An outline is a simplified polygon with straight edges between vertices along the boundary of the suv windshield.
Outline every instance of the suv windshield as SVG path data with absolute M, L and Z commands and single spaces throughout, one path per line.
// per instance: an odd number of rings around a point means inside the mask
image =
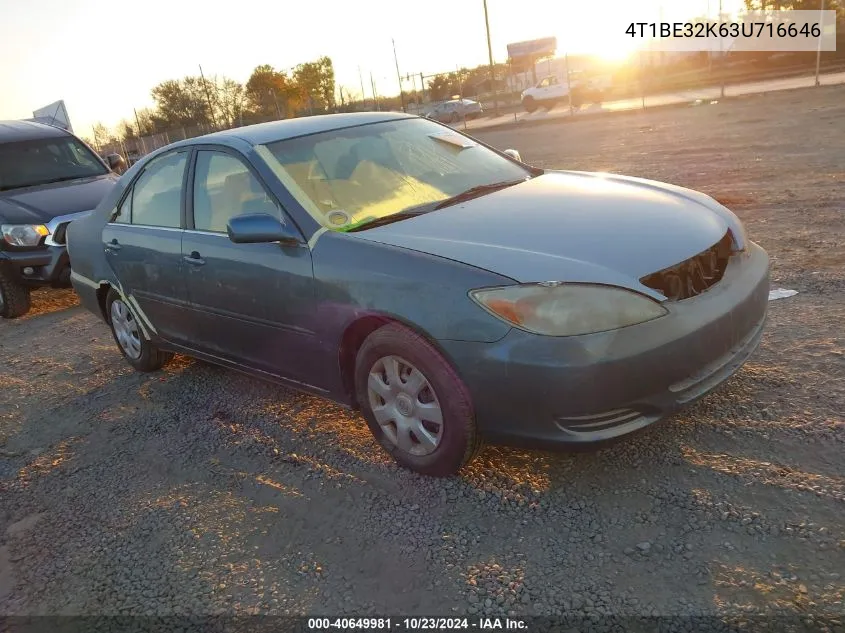
M 483 194 L 487 185 L 524 180 L 533 175 L 531 171 L 485 147 L 468 137 L 426 119 L 409 118 L 336 130 L 280 141 L 257 147 L 258 151 L 288 189 L 319 223 L 328 228 L 342 231 L 358 228 L 374 220 L 423 206 L 428 210 L 434 209 L 437 203 L 473 189 Z
M 107 174 L 108 170 L 86 146 L 73 136 L 64 136 L 3 143 L 0 143 L 0 191 Z

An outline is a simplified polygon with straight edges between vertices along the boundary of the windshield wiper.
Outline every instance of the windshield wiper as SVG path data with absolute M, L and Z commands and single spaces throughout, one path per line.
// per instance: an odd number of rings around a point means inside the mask
M 369 221 L 365 220 L 348 228 L 342 229 L 345 232 L 352 232 L 369 229 L 399 221 L 412 217 L 418 216 L 428 212 L 428 210 L 419 210 L 415 208 L 411 210 L 402 211 L 397 213 L 376 218 Z
M 432 210 L 440 209 L 484 195 L 502 189 L 516 185 L 523 182 L 528 179 L 517 179 L 519 180 L 503 181 L 480 185 L 474 187 L 439 202 Z

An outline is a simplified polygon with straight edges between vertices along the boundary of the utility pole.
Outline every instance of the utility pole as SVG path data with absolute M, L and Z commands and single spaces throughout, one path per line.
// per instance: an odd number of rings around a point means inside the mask
M 409 74 L 407 79 L 412 82 L 413 91 L 416 97 L 417 95 L 418 97 L 417 92 L 416 79 L 416 75 L 410 74 Z
M 279 105 L 275 91 L 271 89 L 267 91 L 273 99 L 277 115 L 278 120 L 282 120 L 282 117 Z
M 723 39 L 720 32 L 719 40 L 720 66 L 720 86 L 721 84 L 720 93 L 721 98 L 725 98 L 725 69 L 723 47 Z M 719 14 L 718 21 L 721 25 L 722 15 L 722 0 L 719 0 Z
M 380 107 L 376 91 L 376 89 L 373 75 L 371 70 L 370 74 L 372 93 L 375 107 L 376 111 L 380 111 Z
M 213 125 L 215 129 L 217 126 L 211 101 L 210 94 L 206 80 L 205 80 L 201 65 L 199 65 L 200 74 L 206 96 L 209 109 L 209 115 Z
M 825 0 L 821 0 L 820 9 L 820 17 L 819 21 L 821 25 L 821 30 L 818 41 L 816 60 L 815 81 L 815 86 L 820 86 L 820 80 L 819 76 L 820 72 L 820 60 L 822 43 L 822 39 L 824 32 L 824 14 Z
M 396 40 L 392 39 L 393 50 L 397 76 L 398 81 L 400 90 L 400 100 L 403 113 L 406 112 L 405 102 L 404 98 L 404 94 L 402 88 L 402 80 L 401 75 L 399 69 L 398 60 L 396 52 L 395 41 Z
M 490 72 L 491 89 L 493 90 L 494 96 L 494 112 L 497 117 L 499 115 L 498 92 L 495 82 L 495 71 L 493 59 L 489 23 L 488 15 L 487 0 L 483 0 L 487 41 Z
M 361 98 L 362 104 L 366 109 L 366 100 L 364 84 L 360 66 L 358 66 L 358 70 L 360 83 L 361 87 Z
M 141 145 L 141 150 L 145 156 L 147 152 L 144 139 L 143 137 L 139 119 L 136 108 L 132 108 L 135 116 L 136 122 L 138 129 L 138 137 L 140 141 Z

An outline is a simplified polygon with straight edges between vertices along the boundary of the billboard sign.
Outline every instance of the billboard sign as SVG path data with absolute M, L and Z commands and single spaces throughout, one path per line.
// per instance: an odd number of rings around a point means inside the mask
M 540 58 L 554 55 L 557 47 L 556 37 L 549 37 L 540 39 L 526 41 L 509 44 L 507 45 L 508 55 L 511 60 L 518 60 L 529 57 L 535 58 Z
M 55 102 L 34 111 L 32 120 L 60 127 L 72 133 L 73 133 L 66 107 L 63 99 Z

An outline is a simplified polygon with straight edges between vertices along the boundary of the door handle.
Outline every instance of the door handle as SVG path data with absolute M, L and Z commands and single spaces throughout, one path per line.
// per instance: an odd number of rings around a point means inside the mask
M 108 252 L 121 250 L 122 246 L 118 242 L 117 238 L 113 238 L 111 241 L 106 244 L 105 249 Z
M 205 264 L 205 260 L 201 258 L 199 253 L 197 251 L 193 251 L 190 255 L 183 256 L 184 261 L 193 265 L 198 266 Z

